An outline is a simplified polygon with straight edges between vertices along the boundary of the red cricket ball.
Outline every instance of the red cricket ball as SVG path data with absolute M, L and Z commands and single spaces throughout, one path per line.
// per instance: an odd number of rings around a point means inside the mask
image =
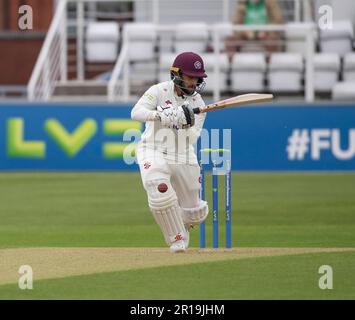
M 158 188 L 159 192 L 164 193 L 168 190 L 168 188 L 167 184 L 163 183 L 160 183 L 158 186 Z

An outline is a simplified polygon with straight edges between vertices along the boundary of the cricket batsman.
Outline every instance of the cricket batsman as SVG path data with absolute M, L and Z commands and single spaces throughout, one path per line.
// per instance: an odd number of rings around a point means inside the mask
M 200 181 L 200 168 L 193 146 L 199 138 L 205 119 L 205 113 L 194 115 L 193 108 L 205 106 L 200 94 L 204 87 L 206 75 L 202 58 L 198 54 L 191 52 L 183 52 L 176 57 L 170 69 L 171 80 L 154 85 L 148 89 L 135 105 L 132 110 L 131 115 L 132 119 L 145 123 L 145 130 L 142 134 L 136 153 L 143 185 L 147 193 L 148 204 L 156 222 L 159 226 L 167 244 L 173 253 L 186 251 L 189 244 L 189 230 L 204 221 L 208 214 L 208 207 L 207 202 L 200 199 L 199 194 L 201 186 Z

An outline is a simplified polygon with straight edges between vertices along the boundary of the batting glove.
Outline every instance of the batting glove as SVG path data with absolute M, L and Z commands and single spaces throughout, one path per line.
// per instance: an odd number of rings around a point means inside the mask
M 181 106 L 177 107 L 166 107 L 158 106 L 157 109 L 158 113 L 158 117 L 163 127 L 169 128 L 180 129 L 187 129 L 195 124 L 195 117 L 192 108 L 186 103 Z

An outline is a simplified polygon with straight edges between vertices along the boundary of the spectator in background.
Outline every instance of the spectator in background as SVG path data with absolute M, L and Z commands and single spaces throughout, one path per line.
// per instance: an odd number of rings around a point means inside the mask
M 239 0 L 238 3 L 233 21 L 236 24 L 253 25 L 276 24 L 280 24 L 284 23 L 282 12 L 277 0 Z M 234 53 L 238 51 L 264 51 L 273 52 L 280 51 L 282 46 L 281 43 L 282 34 L 280 32 L 260 31 L 238 31 L 225 38 L 226 44 L 226 50 L 231 60 Z

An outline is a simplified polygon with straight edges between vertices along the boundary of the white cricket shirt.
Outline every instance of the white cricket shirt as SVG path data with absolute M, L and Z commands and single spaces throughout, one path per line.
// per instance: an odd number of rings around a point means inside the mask
M 188 129 L 180 129 L 180 130 L 165 128 L 162 127 L 160 121 L 156 120 L 156 111 L 158 106 L 168 107 L 169 106 L 175 108 L 182 105 L 187 101 L 192 108 L 201 107 L 206 106 L 200 94 L 196 94 L 192 96 L 178 97 L 174 90 L 174 85 L 173 81 L 167 81 L 152 86 L 146 91 L 133 108 L 131 114 L 132 119 L 145 123 L 145 128 L 138 146 L 137 152 L 141 152 L 145 149 L 150 150 L 154 150 L 160 156 L 172 163 L 191 164 L 197 164 L 197 158 L 193 146 L 197 141 L 199 137 L 205 120 L 206 113 L 195 115 L 195 125 Z

